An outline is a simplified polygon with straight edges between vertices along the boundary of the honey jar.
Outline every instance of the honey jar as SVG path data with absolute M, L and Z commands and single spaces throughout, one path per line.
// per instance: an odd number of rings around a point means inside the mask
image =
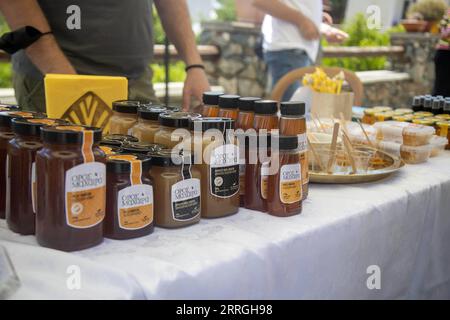
M 120 100 L 112 103 L 113 114 L 110 120 L 110 134 L 120 134 L 125 135 L 129 134 L 130 129 L 134 126 L 137 121 L 137 112 L 141 102 L 137 101 Z
M 107 169 L 107 192 L 106 215 L 104 222 L 104 237 L 121 240 L 145 236 L 153 232 L 154 224 L 154 199 L 152 182 L 149 173 L 151 166 L 151 160 L 148 156 L 119 154 L 108 156 L 106 165 Z
M 57 125 L 40 129 L 44 147 L 36 155 L 37 187 L 39 194 L 37 199 L 36 238 L 40 245 L 51 248 L 66 251 L 82 250 L 97 245 L 103 241 L 103 220 L 105 215 L 106 197 L 106 157 L 99 147 L 102 134 L 102 130 L 98 128 L 74 125 Z

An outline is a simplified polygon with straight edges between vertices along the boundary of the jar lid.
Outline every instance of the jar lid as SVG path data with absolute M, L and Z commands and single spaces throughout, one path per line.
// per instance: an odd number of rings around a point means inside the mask
M 220 108 L 229 109 L 236 109 L 238 108 L 238 104 L 240 97 L 241 96 L 235 95 L 221 95 L 219 98 L 219 106 Z
M 191 130 L 204 132 L 210 129 L 216 129 L 224 132 L 227 130 L 235 129 L 234 128 L 235 123 L 234 120 L 229 118 L 213 117 L 208 117 L 204 118 L 192 119 L 190 122 L 189 129 Z
M 69 123 L 68 121 L 60 119 L 51 119 L 47 118 L 39 119 L 15 118 L 11 121 L 11 131 L 16 134 L 30 136 L 35 136 L 39 137 L 41 132 L 40 129 L 45 126 L 64 125 Z
M 412 109 L 408 108 L 399 108 L 394 110 L 394 114 L 398 115 L 402 115 L 411 114 L 414 112 Z
M 225 94 L 222 92 L 216 92 L 210 91 L 208 92 L 204 92 L 203 95 L 203 104 L 208 105 L 214 105 L 218 106 L 219 104 L 219 97 Z
M 367 108 L 364 110 L 364 114 L 368 115 L 369 116 L 373 116 L 377 111 L 372 108 Z
M 120 146 L 124 143 L 129 142 L 137 142 L 140 140 L 139 139 L 135 137 L 130 135 L 114 134 L 111 134 L 104 136 L 101 142 L 102 145 L 107 145 Z
M 242 111 L 254 111 L 255 107 L 255 102 L 261 100 L 261 98 L 255 97 L 241 97 L 238 102 L 238 109 Z
M 450 114 L 438 114 L 440 115 L 436 115 L 436 118 L 443 120 L 450 120 Z
M 170 113 L 164 113 L 160 114 L 159 119 L 159 121 L 160 125 L 168 127 L 179 128 L 189 128 L 189 121 L 192 119 L 201 118 L 201 115 L 197 113 L 183 112 L 172 112 Z
M 435 129 L 430 125 L 435 124 L 431 121 L 429 121 L 423 120 L 422 124 L 413 123 L 404 128 L 403 133 L 403 135 L 416 136 L 426 136 L 435 134 Z
M 149 120 L 158 121 L 160 113 L 168 113 L 169 111 L 166 106 L 158 105 L 152 105 L 150 106 L 146 106 L 144 107 L 142 106 L 138 108 L 138 117 L 144 119 Z
M 3 127 L 11 127 L 11 120 L 15 118 L 45 118 L 46 115 L 42 113 L 27 111 L 3 111 L 1 112 L 0 113 L 0 126 Z
M 377 106 L 372 108 L 377 112 L 388 112 L 393 110 L 393 108 L 385 106 Z
M 14 104 L 10 104 L 0 103 L 0 111 L 10 111 L 19 110 L 20 108 L 19 106 Z
M 290 101 L 288 102 L 282 102 L 280 105 L 280 109 L 281 115 L 286 116 L 304 116 L 306 111 L 306 106 L 304 102 L 298 101 Z
M 121 152 L 122 149 L 120 147 L 116 146 L 106 145 L 102 145 L 100 141 L 100 148 L 107 156 L 109 155 L 113 155 Z
M 181 166 L 183 163 L 188 165 L 192 164 L 192 154 L 189 152 L 184 152 L 183 155 L 169 149 L 165 149 L 148 154 L 151 158 L 152 166 L 165 167 L 177 166 Z
M 106 167 L 108 172 L 119 173 L 117 174 L 126 173 L 131 173 L 131 165 L 130 161 L 137 160 L 141 161 L 142 165 L 142 172 L 150 170 L 151 166 L 151 158 L 145 155 L 125 154 L 121 154 L 117 155 L 108 155 L 107 160 Z
M 96 143 L 100 142 L 102 135 L 102 128 L 78 125 L 59 125 L 57 126 L 47 126 L 41 128 L 41 136 L 43 141 L 48 143 L 67 144 L 82 144 L 84 139 L 84 132 L 89 131 L 93 131 L 93 142 Z
M 140 102 L 138 101 L 124 100 L 117 100 L 119 101 L 114 101 L 112 104 L 112 109 L 117 112 L 122 113 L 137 114 L 138 108 L 140 106 Z
M 273 136 L 273 138 L 274 140 L 278 140 L 280 150 L 294 150 L 298 149 L 299 145 L 299 141 L 297 136 L 282 136 L 277 135 Z
M 255 111 L 254 109 L 255 114 L 270 115 L 276 114 L 278 110 L 278 102 L 273 100 L 261 100 L 255 102 Z
M 160 144 L 159 144 L 143 142 L 125 142 L 122 146 L 122 153 L 139 154 L 147 154 L 151 152 L 156 152 L 161 150 L 165 148 L 166 147 Z

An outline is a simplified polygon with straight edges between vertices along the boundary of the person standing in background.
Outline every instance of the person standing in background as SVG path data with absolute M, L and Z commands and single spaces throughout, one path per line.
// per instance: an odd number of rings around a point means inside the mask
M 441 95 L 445 97 L 450 97 L 450 9 L 448 9 L 447 16 L 442 20 L 441 25 L 441 38 L 439 43 L 437 49 L 435 57 L 435 81 L 433 93 L 436 96 Z
M 268 67 L 272 84 L 272 88 L 284 75 L 293 70 L 300 68 L 309 66 L 314 64 L 319 53 L 321 33 L 325 35 L 330 42 L 338 42 L 348 38 L 347 34 L 328 25 L 322 23 L 323 15 L 323 8 L 322 1 L 314 0 L 253 0 L 253 5 L 259 9 L 266 13 L 262 27 L 262 31 L 264 38 L 263 48 L 264 50 L 264 59 Z M 299 81 L 289 87 L 286 91 L 283 97 L 283 101 L 288 101 L 300 86 Z
M 209 85 L 196 44 L 195 37 L 193 33 L 186 0 L 131 0 L 125 1 L 107 0 L 0 0 L 0 8 L 12 31 L 30 25 L 45 34 L 24 50 L 20 50 L 12 55 L 13 73 L 13 82 L 17 101 L 24 110 L 28 110 L 45 112 L 45 99 L 43 79 L 47 73 L 122 76 L 129 79 L 129 99 L 138 100 L 156 100 L 152 83 L 152 71 L 149 66 L 153 56 L 153 37 L 152 6 L 154 2 L 166 34 L 173 43 L 188 68 L 183 93 L 183 108 L 188 109 L 191 97 L 201 101 L 202 93 L 209 90 Z M 71 26 L 69 22 L 71 15 L 78 11 L 79 26 Z

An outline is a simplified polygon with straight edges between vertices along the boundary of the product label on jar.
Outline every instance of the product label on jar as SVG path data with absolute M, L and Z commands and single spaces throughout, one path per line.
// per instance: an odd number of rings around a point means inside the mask
M 68 225 L 75 228 L 87 228 L 92 227 L 102 222 L 105 215 L 106 181 L 106 167 L 103 163 L 95 162 L 88 162 L 69 169 L 66 173 L 65 187 L 66 201 L 66 220 Z
M 118 209 L 119 227 L 126 230 L 135 230 L 143 228 L 149 225 L 153 222 L 153 189 L 151 185 L 137 184 L 120 190 L 118 194 Z
M 261 196 L 263 199 L 267 199 L 268 191 L 268 184 L 269 174 L 270 162 L 263 162 L 261 168 L 261 184 L 260 188 L 261 190 Z
M 31 188 L 32 204 L 32 208 L 34 213 L 36 213 L 37 212 L 36 207 L 37 201 L 36 203 L 37 188 L 36 169 L 36 163 L 34 162 L 32 163 L 31 178 Z
M 6 211 L 9 211 L 10 209 L 10 177 L 10 161 L 8 153 L 6 156 L 5 169 L 5 175 L 6 179 L 5 180 L 6 184 L 5 189 L 5 201 Z
M 300 163 L 294 164 L 283 165 L 280 170 L 280 184 L 279 188 L 280 192 L 280 201 L 285 204 L 290 204 L 298 202 L 302 199 L 302 186 L 301 167 Z
M 239 148 L 232 144 L 226 144 L 216 148 L 212 151 L 210 161 L 210 191 L 212 195 L 222 198 L 227 198 L 231 197 L 239 192 Z
M 240 188 L 240 195 L 245 195 L 245 173 L 246 165 L 244 164 L 240 164 L 239 166 L 239 170 Z
M 304 134 L 302 134 L 298 135 L 298 140 L 299 152 L 306 152 L 308 150 L 307 135 L 305 132 Z
M 200 215 L 201 209 L 201 200 L 200 180 L 195 178 L 183 180 L 172 185 L 171 190 L 172 215 L 174 220 L 181 221 L 187 221 L 195 218 Z
M 300 161 L 302 172 L 302 183 L 303 185 L 309 183 L 309 179 L 308 162 L 307 152 L 305 152 L 300 154 Z

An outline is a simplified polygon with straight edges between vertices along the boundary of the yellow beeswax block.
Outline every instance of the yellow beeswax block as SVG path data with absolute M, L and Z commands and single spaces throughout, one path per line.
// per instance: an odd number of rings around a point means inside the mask
M 47 74 L 44 81 L 45 85 L 46 109 L 48 117 L 65 119 L 73 123 L 93 126 L 103 128 L 104 133 L 109 131 L 109 121 L 112 114 L 112 101 L 127 99 L 128 95 L 128 80 L 124 77 L 81 75 L 51 74 Z

